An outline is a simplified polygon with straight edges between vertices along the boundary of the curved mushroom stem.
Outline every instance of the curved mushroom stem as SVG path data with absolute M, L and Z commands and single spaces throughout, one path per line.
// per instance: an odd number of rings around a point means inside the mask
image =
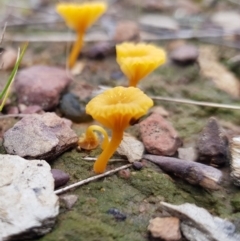
M 123 137 L 123 131 L 121 131 L 117 130 L 119 131 L 114 131 L 112 132 L 112 136 L 111 140 L 107 146 L 100 155 L 94 164 L 94 172 L 97 173 L 102 173 L 105 171 L 108 161 L 114 153 L 117 148 L 121 142 Z
M 109 140 L 107 132 L 100 126 L 96 125 L 92 125 L 87 128 L 86 132 L 79 137 L 78 144 L 79 147 L 84 149 L 87 150 L 91 150 L 96 148 L 99 144 L 99 140 L 97 134 L 94 133 L 94 131 L 97 131 L 103 134 L 104 138 L 102 143 L 101 146 L 102 149 L 106 148 L 109 142 Z
M 81 50 L 83 45 L 83 41 L 84 33 L 80 32 L 77 35 L 77 39 L 73 46 L 70 54 L 68 58 L 68 67 L 71 68 L 73 67 L 76 61 Z
M 108 134 L 107 133 L 104 128 L 100 127 L 102 126 L 94 125 L 92 125 L 88 127 L 86 131 L 86 137 L 90 136 L 91 138 L 94 134 L 94 131 L 97 131 L 101 133 L 104 137 L 103 141 L 101 145 L 101 147 L 103 150 L 108 146 L 109 142 Z

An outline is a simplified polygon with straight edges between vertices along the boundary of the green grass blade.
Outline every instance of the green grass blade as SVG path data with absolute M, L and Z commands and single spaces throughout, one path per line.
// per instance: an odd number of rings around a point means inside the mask
M 0 100 L 3 99 L 1 104 L 0 107 L 0 112 L 1 112 L 3 108 L 7 98 L 8 97 L 11 86 L 14 81 L 15 77 L 17 72 L 22 59 L 24 55 L 28 44 L 26 43 L 23 48 L 17 60 L 13 70 L 12 71 L 8 79 L 7 83 L 4 88 L 2 92 L 0 94 Z

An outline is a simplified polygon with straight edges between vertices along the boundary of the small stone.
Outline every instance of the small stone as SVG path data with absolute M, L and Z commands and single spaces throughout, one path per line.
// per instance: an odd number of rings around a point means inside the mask
M 5 48 L 7 49 L 2 49 L 0 56 L 0 69 L 5 70 L 12 70 L 14 67 L 15 66 L 18 54 L 16 50 L 12 48 Z
M 136 159 L 137 160 L 141 159 L 142 156 L 144 152 L 144 147 L 143 143 L 134 137 L 127 133 L 124 133 L 123 138 L 118 148 L 117 147 L 117 152 L 118 154 L 127 158 L 129 162 L 133 163 Z
M 95 59 L 100 60 L 112 55 L 115 55 L 116 53 L 115 46 L 116 45 L 110 42 L 98 42 L 85 50 L 82 54 L 87 57 L 91 59 Z
M 113 35 L 113 39 L 116 43 L 120 43 L 126 41 L 139 41 L 140 39 L 140 31 L 137 24 L 135 22 L 129 21 L 125 20 L 127 21 L 122 21 L 117 24 L 114 36 Z
M 60 109 L 64 116 L 69 119 L 77 123 L 84 122 L 92 121 L 92 117 L 86 113 L 85 108 L 86 104 L 87 101 L 80 100 L 77 96 L 71 93 L 66 93 L 66 94 L 62 96 L 62 98 L 60 102 Z
M 196 149 L 192 147 L 189 147 L 185 148 L 178 148 L 178 155 L 179 159 L 181 159 L 189 161 L 196 161 L 197 157 Z
M 133 163 L 133 168 L 136 170 L 141 170 L 143 168 L 143 164 L 141 162 L 137 161 L 136 161 L 134 162 Z
M 18 104 L 18 108 L 20 112 L 21 113 L 28 107 L 24 104 L 20 103 Z
M 69 181 L 70 177 L 68 174 L 61 170 L 57 169 L 51 169 L 52 177 L 53 175 L 54 181 L 55 189 L 66 184 Z
M 181 238 L 180 226 L 180 222 L 178 218 L 172 217 L 166 217 L 162 218 L 159 217 L 152 219 L 149 222 L 148 230 L 153 238 L 159 238 L 160 240 L 169 241 L 179 241 Z
M 67 74 L 67 72 L 63 69 L 55 67 L 50 67 L 46 66 L 36 65 L 19 71 L 16 77 L 15 84 L 15 89 L 18 99 L 18 103 L 22 103 L 28 106 L 31 105 L 37 105 L 41 106 L 43 110 L 50 110 L 54 108 L 58 105 L 61 93 L 65 90 L 70 83 L 71 79 Z
M 78 196 L 76 195 L 63 195 L 65 196 L 60 196 L 60 199 L 63 200 L 67 209 L 71 209 L 77 201 L 78 200 Z
M 18 155 L 30 159 L 40 158 L 38 159 L 52 160 L 62 153 L 69 149 L 77 144 L 78 137 L 74 131 L 70 128 L 68 123 L 63 119 L 59 117 L 54 113 L 49 113 L 49 112 L 41 115 L 37 114 L 28 115 L 17 122 L 14 126 L 4 133 L 4 141 L 3 145 L 8 154 Z
M 121 212 L 117 209 L 116 208 L 112 208 L 108 210 L 107 213 L 113 215 L 116 220 L 119 221 L 124 221 L 127 217 L 126 215 Z
M 229 162 L 228 153 L 229 143 L 228 145 L 228 140 L 224 133 L 222 129 L 215 118 L 211 117 L 208 121 L 206 125 L 200 134 L 199 137 L 197 144 L 198 160 L 200 162 L 218 166 L 222 166 Z
M 123 169 L 125 170 L 120 170 L 118 173 L 121 178 L 125 179 L 129 179 L 131 177 L 131 173 L 129 169 Z
M 17 106 L 11 106 L 6 108 L 8 109 L 6 110 L 7 112 L 7 114 L 19 114 L 19 111 Z
M 146 149 L 148 153 L 154 154 L 157 155 L 164 155 L 169 156 L 174 155 L 177 150 L 182 144 L 182 143 L 176 131 L 168 121 L 163 118 L 160 114 L 154 113 L 141 122 L 139 124 L 141 138 Z
M 29 161 L 15 155 L 0 155 L 0 205 L 1 209 L 0 214 L 0 240 L 30 240 L 35 239 L 51 231 L 55 223 L 55 220 L 59 211 L 58 197 L 54 193 L 54 181 L 50 171 L 50 166 L 45 160 L 35 160 Z
M 42 106 L 36 105 L 31 105 L 33 106 L 29 106 L 24 109 L 21 113 L 25 114 L 29 114 L 40 113 L 43 111 L 41 107 Z
M 171 52 L 170 57 L 173 61 L 179 64 L 186 65 L 195 63 L 197 61 L 199 54 L 197 47 L 196 47 L 192 45 L 182 45 Z

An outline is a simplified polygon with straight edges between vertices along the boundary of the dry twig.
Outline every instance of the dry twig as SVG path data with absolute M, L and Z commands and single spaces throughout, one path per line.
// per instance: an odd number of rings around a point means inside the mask
M 227 109 L 240 110 L 240 106 L 224 104 L 215 103 L 207 102 L 198 101 L 183 99 L 174 98 L 166 97 L 154 96 L 150 96 L 153 100 L 157 100 L 173 102 L 184 104 L 190 104 L 195 105 L 208 107 L 223 108 Z
M 61 194 L 73 188 L 81 186 L 90 182 L 106 176 L 108 176 L 119 171 L 127 168 L 132 166 L 132 164 L 129 164 L 122 166 L 113 170 L 108 171 L 102 174 L 91 177 L 78 182 L 70 185 L 66 187 L 59 189 L 54 192 L 56 194 Z

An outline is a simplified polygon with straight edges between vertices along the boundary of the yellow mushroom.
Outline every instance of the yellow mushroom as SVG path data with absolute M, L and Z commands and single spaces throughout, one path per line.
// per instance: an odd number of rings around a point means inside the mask
M 101 146 L 103 150 L 108 144 L 109 143 L 108 136 L 107 132 L 100 126 L 96 125 L 92 125 L 87 128 L 86 133 L 82 134 L 79 139 L 78 142 L 78 146 L 83 149 L 88 150 L 92 150 L 96 148 L 99 144 L 99 139 L 97 135 L 97 134 L 94 133 L 94 131 L 97 131 L 103 134 L 104 138 Z
M 95 173 L 104 173 L 107 163 L 109 159 L 113 154 L 121 142 L 123 135 L 124 131 L 133 121 L 137 120 L 144 115 L 153 104 L 153 101 L 139 89 L 134 87 L 128 87 L 128 88 L 119 86 L 108 90 L 99 95 L 94 98 L 87 104 L 86 108 L 86 112 L 91 115 L 94 119 L 98 121 L 104 126 L 112 130 L 112 137 L 109 143 L 105 146 L 103 151 L 98 158 L 94 165 L 94 169 Z
M 101 2 L 92 2 L 88 3 L 61 3 L 57 4 L 56 9 L 56 10 L 64 19 L 68 27 L 69 27 L 76 31 L 77 35 L 77 39 L 73 46 L 72 50 L 68 59 L 68 67 L 72 68 L 73 67 L 80 52 L 83 44 L 83 38 L 86 31 L 106 10 L 107 9 L 107 5 L 105 3 Z
M 123 72 L 127 77 L 129 81 L 129 86 L 133 86 L 136 87 L 137 83 L 143 78 L 149 74 L 154 70 L 161 65 L 165 63 L 166 59 L 166 54 L 164 50 L 155 46 L 150 44 L 140 43 L 136 44 L 126 42 L 128 43 L 123 43 L 116 46 L 117 61 L 120 67 Z

